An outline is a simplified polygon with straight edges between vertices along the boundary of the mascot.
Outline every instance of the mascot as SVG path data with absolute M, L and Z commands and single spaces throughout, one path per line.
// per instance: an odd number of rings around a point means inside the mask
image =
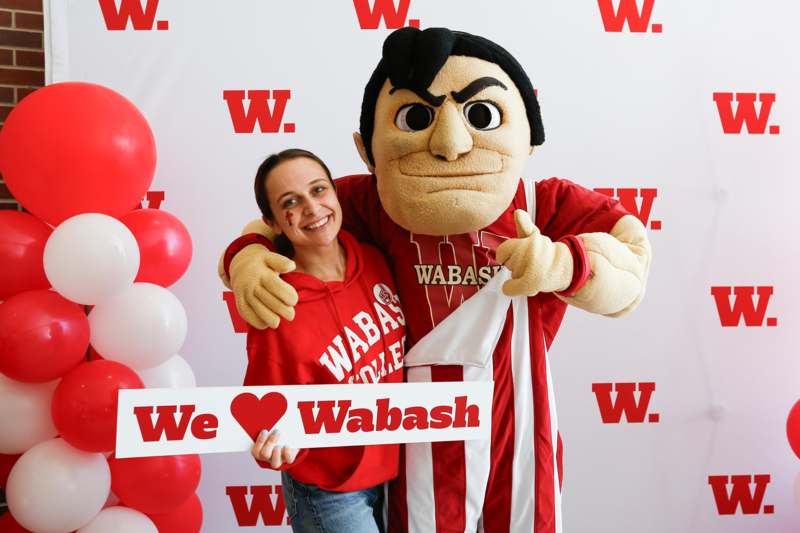
M 535 183 L 520 177 L 526 158 L 545 140 L 539 107 L 531 82 L 519 63 L 504 48 L 482 37 L 441 28 L 403 28 L 390 34 L 384 43 L 382 57 L 364 90 L 359 133 L 353 134 L 357 148 L 370 173 L 344 177 L 336 181 L 347 231 L 383 250 L 394 273 L 407 322 L 409 350 L 405 359 L 407 381 L 494 380 L 491 439 L 482 441 L 407 444 L 398 477 L 388 494 L 390 532 L 560 532 L 561 448 L 547 355 L 568 304 L 596 314 L 616 317 L 634 310 L 644 295 L 650 261 L 650 247 L 644 225 L 612 199 L 556 177 Z M 262 225 L 249 228 L 228 247 L 220 262 L 220 276 L 235 294 L 240 315 L 257 328 L 278 327 L 281 318 L 291 320 L 297 296 L 278 276 L 294 267 L 290 260 L 271 251 Z

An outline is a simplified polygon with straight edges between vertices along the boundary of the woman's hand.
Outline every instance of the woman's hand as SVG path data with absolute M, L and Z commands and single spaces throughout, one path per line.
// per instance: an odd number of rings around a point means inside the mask
M 251 452 L 254 458 L 258 461 L 269 462 L 272 468 L 277 469 L 284 465 L 289 465 L 294 462 L 300 450 L 285 447 L 278 445 L 280 435 L 278 431 L 274 430 L 269 433 L 265 430 L 261 431 L 254 444 Z

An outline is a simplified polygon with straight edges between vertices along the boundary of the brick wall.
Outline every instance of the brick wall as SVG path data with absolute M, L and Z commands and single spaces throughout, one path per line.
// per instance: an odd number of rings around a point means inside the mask
M 42 0 L 0 0 L 0 128 L 15 105 L 29 93 L 44 85 L 43 18 Z M 10 194 L 0 175 L 0 209 L 21 209 Z

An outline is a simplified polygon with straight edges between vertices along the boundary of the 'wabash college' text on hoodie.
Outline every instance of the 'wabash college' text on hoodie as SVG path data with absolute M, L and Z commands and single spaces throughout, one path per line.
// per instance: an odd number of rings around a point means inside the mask
M 391 274 L 381 253 L 370 246 L 357 242 L 347 231 L 341 231 L 338 237 L 346 252 L 346 270 L 344 282 L 325 282 L 305 273 L 286 273 L 281 277 L 296 289 L 299 297 L 293 322 L 283 321 L 278 329 L 259 330 L 250 326 L 247 337 L 248 366 L 243 385 L 346 384 L 402 382 L 405 332 L 405 319 L 399 304 Z M 303 450 L 288 468 L 290 475 L 301 483 L 313 484 L 330 491 L 344 492 L 369 488 L 396 477 L 398 469 L 399 445 L 370 445 Z M 270 467 L 264 462 L 258 462 L 265 467 Z

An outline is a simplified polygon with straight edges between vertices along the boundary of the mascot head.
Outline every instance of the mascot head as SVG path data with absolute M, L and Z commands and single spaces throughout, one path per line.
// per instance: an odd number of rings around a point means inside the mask
M 384 209 L 395 222 L 411 232 L 432 235 L 456 234 L 479 230 L 496 220 L 510 204 L 516 191 L 523 166 L 534 147 L 543 143 L 544 134 L 539 107 L 531 82 L 517 61 L 502 47 L 482 37 L 441 28 L 420 29 L 407 27 L 394 32 L 384 41 L 382 58 L 364 90 L 359 132 L 354 135 L 359 153 L 371 172 L 376 175 L 378 190 Z

